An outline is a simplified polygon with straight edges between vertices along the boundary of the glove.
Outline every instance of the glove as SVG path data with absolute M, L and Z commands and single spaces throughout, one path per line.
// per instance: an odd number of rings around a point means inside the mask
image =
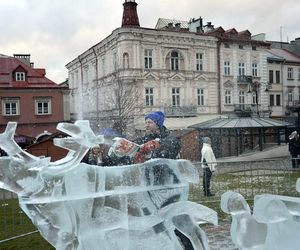
M 134 157 L 133 161 L 136 165 L 138 163 L 142 163 L 146 161 L 146 155 L 142 153 L 138 152 L 134 155 Z
M 147 154 L 152 153 L 150 152 L 156 149 L 160 148 L 160 144 L 158 140 L 152 140 L 147 142 L 140 148 L 139 153 L 147 155 Z

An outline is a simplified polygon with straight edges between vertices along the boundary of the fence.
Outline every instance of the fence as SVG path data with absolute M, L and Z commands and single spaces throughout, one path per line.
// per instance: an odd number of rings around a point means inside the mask
M 204 197 L 202 187 L 202 169 L 199 163 L 195 164 L 199 172 L 200 180 L 199 184 L 190 185 L 190 194 L 189 199 L 200 203 L 207 204 L 207 202 L 215 202 L 219 203 L 222 194 L 227 191 L 235 191 L 240 193 L 247 199 L 252 200 L 256 194 L 268 193 L 273 194 L 293 196 L 298 196 L 295 186 L 296 181 L 300 176 L 300 170 L 291 168 L 291 159 L 288 157 L 270 160 L 250 161 L 228 162 L 218 162 L 217 170 L 213 175 L 211 183 L 211 189 L 216 195 L 213 197 Z M 29 233 L 36 232 L 36 229 L 31 222 L 19 207 L 17 198 L 11 193 L 0 189 L 0 249 L 2 243 L 18 237 L 25 236 Z
M 268 160 L 250 161 L 228 162 L 218 162 L 217 171 L 213 173 L 213 176 L 211 182 L 211 189 L 215 196 L 211 198 L 204 197 L 202 186 L 202 169 L 200 164 L 196 164 L 199 172 L 200 179 L 200 183 L 195 185 L 196 184 L 190 186 L 190 200 L 191 200 L 201 203 L 206 203 L 209 199 L 213 201 L 220 201 L 222 194 L 227 191 L 234 191 L 243 195 L 245 199 L 252 200 L 256 194 L 268 193 L 272 194 L 294 196 L 298 196 L 295 185 L 298 178 L 300 178 L 300 173 L 299 169 L 293 169 L 291 166 L 291 160 L 290 157 L 279 158 Z

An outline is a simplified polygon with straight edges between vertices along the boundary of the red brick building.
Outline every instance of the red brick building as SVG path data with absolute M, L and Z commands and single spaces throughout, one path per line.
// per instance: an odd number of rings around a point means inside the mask
M 57 132 L 56 127 L 59 122 L 69 121 L 69 90 L 68 85 L 64 84 L 59 85 L 47 78 L 45 69 L 37 68 L 31 63 L 29 54 L 16 54 L 12 57 L 0 54 L 0 99 L 1 103 L 0 108 L 0 133 L 4 132 L 7 122 L 14 121 L 18 123 L 15 139 L 19 144 L 28 145 L 28 139 L 34 139 L 44 133 L 51 134 Z

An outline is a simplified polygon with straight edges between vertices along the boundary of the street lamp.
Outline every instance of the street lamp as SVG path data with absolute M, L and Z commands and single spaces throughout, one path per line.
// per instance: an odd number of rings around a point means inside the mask
M 249 84 L 249 88 L 248 93 L 252 93 L 253 94 L 254 92 L 255 96 L 256 112 L 256 114 L 259 116 L 258 98 L 258 92 L 260 85 L 260 83 L 258 82 L 252 82 L 250 83 Z M 253 102 L 253 95 L 252 97 L 252 104 Z
M 254 100 L 252 96 L 252 104 L 253 103 L 255 102 L 256 106 L 256 112 L 258 116 L 260 115 L 259 106 L 259 102 L 258 96 L 260 89 L 261 91 L 261 86 L 265 86 L 265 87 L 264 91 L 267 92 L 269 91 L 268 86 L 267 84 L 262 82 L 262 83 L 256 81 L 254 82 L 250 82 L 249 84 L 249 88 L 248 93 L 256 94 L 255 95 L 255 101 L 253 101 Z M 259 101 L 261 102 L 263 101 L 261 100 Z

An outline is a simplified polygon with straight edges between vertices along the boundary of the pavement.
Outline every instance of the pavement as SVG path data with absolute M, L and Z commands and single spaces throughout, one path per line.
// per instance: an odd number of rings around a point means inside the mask
M 220 222 L 218 226 L 208 225 L 207 225 L 203 228 L 201 227 L 205 232 L 209 242 L 210 250 L 238 250 L 238 249 L 234 244 L 231 239 L 230 232 L 231 220 L 224 220 Z
M 229 157 L 218 158 L 217 161 L 221 162 L 232 161 L 249 161 L 254 160 L 271 159 L 281 157 L 289 157 L 290 155 L 288 149 L 288 144 L 274 145 L 276 144 L 272 145 L 268 145 L 270 146 L 262 151 L 256 150 L 237 156 L 233 156 Z

